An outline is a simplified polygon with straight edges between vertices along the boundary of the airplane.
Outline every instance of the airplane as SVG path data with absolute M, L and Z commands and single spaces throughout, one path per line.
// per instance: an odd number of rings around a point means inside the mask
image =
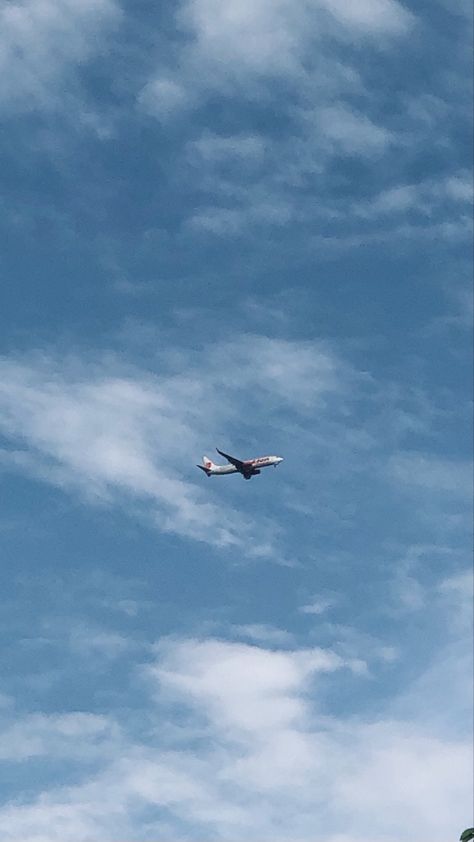
M 217 452 L 227 460 L 231 464 L 227 465 L 215 465 L 209 457 L 204 456 L 202 460 L 203 465 L 196 465 L 209 477 L 215 475 L 226 475 L 234 473 L 241 473 L 245 480 L 250 480 L 252 476 L 260 474 L 262 468 L 272 466 L 276 467 L 283 461 L 283 457 L 277 456 L 265 456 L 243 461 L 229 455 L 216 448 Z

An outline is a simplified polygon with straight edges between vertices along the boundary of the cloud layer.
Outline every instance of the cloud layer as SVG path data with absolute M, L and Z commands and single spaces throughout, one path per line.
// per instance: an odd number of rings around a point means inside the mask
M 0 14 L 0 107 L 9 109 L 31 111 L 55 109 L 64 105 L 64 88 L 66 79 L 70 96 L 75 82 L 75 70 L 100 51 L 102 37 L 117 24 L 120 14 L 118 6 L 111 0 L 38 0 L 28 2 L 16 2 L 4 4 Z
M 252 336 L 209 347 L 192 362 L 177 351 L 176 361 L 163 361 L 163 375 L 122 368 L 120 361 L 83 363 L 72 358 L 65 364 L 42 356 L 15 363 L 5 359 L 2 365 L 1 420 L 4 433 L 17 442 L 17 449 L 2 452 L 4 460 L 61 486 L 78 487 L 89 500 L 120 502 L 124 496 L 146 506 L 149 515 L 161 528 L 218 546 L 259 546 L 256 523 L 244 523 L 241 515 L 211 502 L 191 473 L 205 441 L 214 443 L 227 425 L 235 426 L 241 401 L 246 392 L 268 407 L 292 407 L 296 414 L 307 411 L 342 389 L 346 373 L 344 366 L 330 351 L 315 343 L 288 342 Z M 173 374 L 177 361 L 180 371 Z
M 4 840 L 89 842 L 98 836 L 106 842 L 122 837 L 144 840 L 165 836 L 171 840 L 226 839 L 273 840 L 302 839 L 388 842 L 412 839 L 413 827 L 423 827 L 435 842 L 455 833 L 469 799 L 470 750 L 456 739 L 434 735 L 429 728 L 405 716 L 335 719 L 325 712 L 321 681 L 324 674 L 336 682 L 340 670 L 353 670 L 352 682 L 361 681 L 359 666 L 325 649 L 272 649 L 210 637 L 163 639 L 154 647 L 152 661 L 141 669 L 154 701 L 147 711 L 148 730 L 141 743 L 111 718 L 77 714 L 60 717 L 31 717 L 5 734 L 4 751 L 16 764 L 33 756 L 58 757 L 100 763 L 93 777 L 78 784 L 54 788 L 28 803 L 5 806 L 0 812 L 0 825 Z M 423 705 L 423 696 L 413 695 L 410 714 Z

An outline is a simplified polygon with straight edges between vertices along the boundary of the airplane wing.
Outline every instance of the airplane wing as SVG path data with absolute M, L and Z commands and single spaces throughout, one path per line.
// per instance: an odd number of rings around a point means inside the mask
M 245 467 L 244 462 L 235 458 L 223 452 L 216 448 L 217 452 L 222 456 L 239 471 L 244 471 Z

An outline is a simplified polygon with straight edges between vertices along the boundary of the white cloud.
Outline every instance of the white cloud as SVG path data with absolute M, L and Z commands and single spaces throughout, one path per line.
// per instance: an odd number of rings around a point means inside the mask
M 91 502 L 135 504 L 134 515 L 142 511 L 160 528 L 219 546 L 235 546 L 255 554 L 271 554 L 275 548 L 265 521 L 245 518 L 213 496 L 215 485 L 202 486 L 202 478 L 193 465 L 201 457 L 205 443 L 217 443 L 217 435 L 239 418 L 242 401 L 250 391 L 268 414 L 269 408 L 287 407 L 296 413 L 308 411 L 342 390 L 350 371 L 329 349 L 317 343 L 291 342 L 255 336 L 248 336 L 211 346 L 198 355 L 179 355 L 179 373 L 174 373 L 165 360 L 160 376 L 133 369 L 126 369 L 117 361 L 87 362 L 72 358 L 64 362 L 38 355 L 19 361 L 5 359 L 1 362 L 0 427 L 12 444 L 12 451 L 3 451 L 2 460 L 13 468 L 24 470 L 62 487 L 79 489 Z M 173 352 L 168 355 L 172 365 Z
M 148 83 L 141 92 L 138 101 L 140 106 L 149 114 L 161 118 L 169 118 L 173 116 L 183 108 L 188 103 L 188 96 L 184 87 L 178 82 L 171 79 L 163 78 L 157 78 Z
M 1 729 L 0 738 L 0 761 L 22 762 L 35 757 L 67 756 L 69 760 L 88 760 L 102 758 L 107 751 L 107 746 L 118 739 L 119 733 L 118 729 L 107 717 L 80 712 L 65 714 L 31 714 Z
M 407 612 L 426 611 L 428 608 L 451 624 L 453 617 L 458 631 L 463 623 L 465 631 L 470 610 L 469 599 L 469 587 L 472 583 L 472 574 L 461 572 L 437 583 L 427 576 L 427 570 L 440 569 L 455 569 L 466 560 L 462 547 L 457 549 L 440 544 L 415 544 L 406 548 L 405 552 L 400 558 L 396 558 L 393 568 L 393 577 L 388 587 L 390 596 L 387 602 L 387 610 L 391 616 L 402 616 Z M 431 503 L 430 496 L 422 498 L 426 509 L 426 499 Z M 440 519 L 435 511 L 434 517 L 437 523 Z M 416 498 L 420 497 L 418 488 Z
M 331 52 L 334 42 L 363 37 L 378 39 L 405 34 L 413 23 L 414 17 L 396 0 L 369 0 L 356 4 L 349 4 L 336 0 L 296 0 L 229 0 L 224 4 L 214 0 L 184 0 L 177 14 L 177 23 L 187 36 L 186 42 L 179 47 L 174 72 L 170 67 L 158 69 L 154 77 L 160 83 L 161 79 L 172 80 L 180 88 L 186 88 L 188 96 L 185 104 L 198 103 L 216 91 L 226 96 L 231 92 L 251 98 L 262 96 L 262 88 L 270 78 L 284 79 L 295 85 L 298 97 L 314 96 L 315 91 L 326 100 L 328 91 L 334 92 L 335 79 L 338 91 L 352 88 L 356 74 L 352 68 L 338 64 Z M 144 91 L 152 90 L 154 80 L 150 80 Z M 317 68 L 314 74 L 308 68 L 313 65 Z
M 325 170 L 332 155 L 342 153 L 376 161 L 393 146 L 400 148 L 407 143 L 399 134 L 375 123 L 362 112 L 351 109 L 346 103 L 326 104 L 324 98 L 315 107 L 296 109 L 294 133 L 289 139 L 279 140 L 252 135 L 221 136 L 207 133 L 186 145 L 186 160 L 182 183 L 194 183 L 205 198 L 201 206 L 194 206 L 184 228 L 221 237 L 249 236 L 257 238 L 262 227 L 278 227 L 296 223 L 306 230 L 315 247 L 355 247 L 364 242 L 384 242 L 388 237 L 442 239 L 452 241 L 466 239 L 472 235 L 472 221 L 468 213 L 473 193 L 469 175 L 462 169 L 441 178 L 412 183 L 397 183 L 362 200 L 350 201 L 333 198 L 316 204 L 298 189 L 310 183 L 325 191 Z M 327 231 L 328 221 L 334 231 L 333 236 L 317 236 L 318 228 Z M 350 233 L 341 230 L 344 224 Z
M 79 486 L 84 492 L 108 501 L 111 495 L 127 494 L 137 499 L 157 503 L 156 515 L 162 528 L 199 537 L 212 529 L 212 542 L 222 545 L 236 541 L 222 524 L 226 517 L 206 501 L 203 492 L 181 478 L 170 465 L 171 450 L 177 451 L 177 436 L 189 455 L 198 443 L 185 414 L 194 415 L 191 408 L 186 412 L 183 392 L 177 412 L 172 400 L 186 383 L 175 384 L 172 378 L 162 391 L 160 381 L 142 376 L 139 382 L 127 377 L 115 377 L 92 367 L 70 375 L 53 361 L 43 364 L 3 365 L 5 377 L 2 389 L 2 423 L 7 433 L 28 444 L 33 467 L 46 479 L 57 484 Z M 168 467 L 160 463 L 160 454 L 152 442 L 161 436 L 162 456 Z
M 474 616 L 473 606 L 474 602 L 474 587 L 473 570 L 469 568 L 446 578 L 439 585 L 438 591 L 443 602 L 444 611 L 449 613 L 449 626 L 456 632 L 462 634 L 467 633 L 468 638 L 472 639 Z M 470 650 L 471 661 L 473 654 Z
M 69 636 L 69 643 L 73 652 L 87 658 L 91 659 L 95 656 L 103 657 L 112 660 L 125 654 L 134 645 L 131 641 L 122 635 L 112 632 L 106 632 L 99 629 L 92 628 L 87 624 L 74 626 L 71 630 Z
M 179 14 L 180 23 L 194 36 L 194 48 L 200 61 L 220 68 L 232 77 L 245 73 L 285 75 L 298 69 L 298 52 L 305 34 L 307 15 L 306 4 L 302 3 L 294 5 L 285 0 L 231 0 L 224 4 L 214 0 L 188 0 L 183 5 Z
M 194 48 L 203 61 L 217 64 L 231 76 L 245 73 L 282 75 L 293 74 L 301 75 L 303 57 L 310 44 L 331 34 L 344 38 L 349 30 L 356 35 L 378 36 L 404 33 L 413 22 L 413 16 L 395 0 L 366 0 L 357 4 L 349 4 L 339 0 L 322 0 L 315 2 L 280 0 L 230 0 L 225 5 L 215 0 L 185 0 L 179 15 L 179 21 L 195 37 Z M 327 12 L 341 28 L 328 30 Z
M 393 0 L 360 0 L 356 3 L 347 2 L 347 0 L 321 0 L 320 5 L 328 10 L 335 18 L 339 22 L 349 29 L 359 34 L 367 34 L 372 36 L 388 34 L 401 34 L 410 29 L 414 22 L 413 15 L 401 4 Z
M 191 640 L 182 644 L 165 642 L 157 646 L 159 665 L 150 668 L 150 673 L 164 690 L 188 698 L 210 715 L 217 726 L 225 733 L 231 729 L 235 739 L 240 732 L 260 734 L 268 729 L 292 727 L 304 713 L 304 701 L 295 697 L 295 689 L 303 689 L 312 673 L 332 671 L 345 665 L 338 655 L 318 649 L 288 652 L 263 650 L 256 646 L 216 640 L 207 641 Z
M 472 593 L 474 584 L 473 579 L 473 570 L 463 571 L 447 578 L 442 581 L 439 586 L 440 592 L 453 599 L 458 608 L 460 603 L 466 603 L 469 608 L 472 601 Z
M 400 570 L 396 577 L 396 582 L 392 594 L 396 599 L 397 603 L 397 609 L 414 611 L 426 608 L 427 593 L 416 577 Z
M 274 398 L 297 411 L 303 411 L 323 404 L 329 394 L 342 394 L 345 390 L 364 380 L 364 374 L 354 371 L 339 360 L 324 343 L 299 341 L 278 340 L 249 336 L 244 342 L 228 343 L 219 355 L 220 364 L 227 360 L 230 365 L 231 360 L 238 364 L 238 379 L 242 388 L 249 388 L 254 380 L 258 381 L 269 399 Z
M 290 645 L 293 641 L 293 635 L 289 632 L 283 629 L 277 628 L 268 624 L 249 624 L 232 626 L 232 632 L 238 637 L 242 637 L 258 643 L 273 645 Z
M 421 519 L 437 514 L 441 502 L 453 508 L 457 500 L 468 501 L 471 487 L 468 464 L 445 461 L 428 453 L 399 451 L 411 429 L 426 434 L 435 422 L 431 404 L 426 407 L 420 394 L 411 395 L 387 383 L 379 385 L 368 372 L 359 371 L 338 356 L 331 344 L 323 342 L 278 340 L 256 335 L 245 335 L 212 343 L 198 351 L 170 347 L 155 363 L 156 374 L 126 365 L 109 354 L 93 362 L 91 357 L 60 360 L 52 356 L 31 355 L 22 359 L 6 358 L 0 364 L 0 428 L 9 444 L 0 454 L 4 467 L 30 474 L 84 498 L 91 504 L 115 506 L 159 529 L 257 558 L 291 562 L 284 524 L 274 521 L 274 506 L 266 509 L 267 514 L 257 519 L 237 476 L 222 480 L 208 480 L 194 467 L 204 453 L 211 454 L 215 446 L 244 456 L 281 447 L 287 481 L 279 488 L 280 474 L 262 477 L 249 486 L 259 493 L 264 483 L 273 480 L 280 505 L 313 516 L 317 511 L 323 529 L 355 518 L 361 504 L 359 495 L 346 500 L 340 489 L 349 472 L 361 490 L 370 471 L 372 492 L 374 479 L 396 486 L 401 498 L 417 497 Z M 298 467 L 309 451 L 320 467 L 322 495 L 315 502 L 313 472 L 302 472 Z M 410 415 L 424 421 L 413 428 Z M 361 426 L 361 405 L 368 420 Z
M 466 745 L 441 741 L 412 731 L 409 727 L 404 732 L 400 725 L 387 723 L 362 729 L 357 736 L 363 740 L 357 751 L 357 765 L 350 776 L 344 775 L 336 785 L 336 793 L 347 811 L 351 812 L 355 821 L 364 817 L 370 822 L 371 831 L 376 836 L 384 834 L 385 838 L 396 838 L 400 833 L 402 838 L 411 839 L 414 827 L 423 827 L 429 838 L 442 840 L 441 827 L 448 836 L 457 832 L 461 815 L 466 808 L 464 799 L 469 785 L 469 775 L 466 763 L 469 751 Z M 458 779 L 462 775 L 468 775 L 463 783 Z M 395 815 L 400 809 L 404 817 Z
M 401 186 L 392 188 L 379 195 L 370 206 L 371 212 L 376 213 L 404 212 L 419 203 L 418 191 L 414 185 L 403 185 Z
M 462 204 L 472 202 L 472 185 L 471 180 L 465 172 L 461 171 L 439 181 L 430 180 L 420 183 L 399 185 L 384 191 L 377 196 L 371 198 L 370 202 L 360 203 L 354 206 L 354 212 L 365 218 L 376 216 L 414 211 L 426 217 L 431 217 L 436 213 L 439 222 L 439 215 L 445 208 L 453 203 Z
M 3 4 L 0 13 L 0 105 L 21 110 L 56 107 L 72 94 L 70 85 L 75 67 L 86 61 L 100 50 L 101 36 L 118 21 L 120 14 L 118 7 L 113 0 L 25 0 L 25 2 L 11 2 Z
M 112 842 L 114 828 L 118 839 L 125 826 L 131 829 L 127 819 L 127 810 L 125 805 L 118 802 L 114 803 L 102 788 L 99 795 L 94 796 L 86 787 L 71 787 L 40 797 L 35 803 L 23 805 L 15 804 L 8 805 L 0 813 L 0 826 L 4 839 L 13 842 L 20 839 L 25 842 L 83 842 L 87 842 L 98 837 L 105 842 Z M 115 794 L 119 797 L 123 793 L 119 791 Z
M 201 166 L 206 163 L 217 164 L 233 161 L 240 166 L 247 161 L 251 163 L 261 160 L 264 154 L 265 148 L 264 140 L 259 136 L 254 134 L 248 134 L 224 136 L 220 136 L 206 131 L 200 138 L 187 144 L 188 156 L 196 160 L 196 165 Z
M 437 494 L 448 494 L 456 498 L 460 498 L 470 502 L 472 495 L 472 466 L 468 460 L 449 460 L 430 455 L 424 455 L 418 452 L 410 453 L 406 452 L 393 456 L 390 466 L 393 477 L 403 485 L 417 489 L 422 488 Z
M 367 0 L 353 5 L 335 0 L 276 0 L 229 0 L 225 4 L 214 0 L 186 0 L 179 8 L 176 21 L 188 36 L 175 44 L 174 59 L 160 64 L 138 97 L 139 105 L 162 120 L 178 114 L 180 109 L 196 108 L 215 96 L 238 102 L 241 98 L 260 103 L 274 103 L 275 79 L 283 82 L 292 95 L 285 98 L 281 124 L 293 129 L 282 137 L 244 132 L 228 137 L 209 132 L 185 144 L 186 171 L 180 175 L 184 187 L 194 182 L 205 195 L 202 206 L 194 207 L 184 226 L 186 233 L 231 238 L 268 226 L 282 227 L 299 221 L 313 225 L 317 216 L 327 221 L 332 209 L 322 207 L 294 188 L 314 183 L 315 177 L 325 172 L 330 156 L 342 153 L 376 160 L 401 141 L 396 132 L 378 123 L 374 113 L 374 101 L 358 71 L 356 58 L 340 51 L 352 40 L 364 38 L 364 49 L 379 49 L 390 37 L 407 34 L 415 17 L 395 0 Z M 355 92 L 359 100 L 358 110 L 348 103 Z M 251 171 L 253 176 L 251 183 L 245 181 Z
M 334 600 L 325 598 L 320 598 L 312 601 L 304 605 L 299 607 L 299 612 L 305 614 L 318 616 L 325 612 L 334 604 Z
M 451 198 L 455 201 L 466 202 L 472 203 L 473 199 L 473 185 L 471 175 L 470 173 L 462 172 L 454 175 L 446 180 L 444 187 L 447 196 Z
M 242 234 L 248 234 L 249 229 L 268 225 L 283 226 L 292 220 L 293 210 L 282 196 L 268 196 L 264 198 L 251 191 L 245 195 L 244 202 L 239 206 L 230 208 L 217 206 L 204 208 L 194 213 L 187 222 L 187 228 L 227 237 Z
M 342 105 L 323 108 L 317 117 L 320 130 L 325 138 L 338 149 L 346 152 L 369 156 L 383 151 L 393 141 L 393 137 L 389 131 L 376 125 L 368 118 Z
M 403 717 L 357 719 L 348 713 L 336 719 L 321 714 L 318 682 L 322 672 L 328 680 L 337 682 L 338 671 L 351 664 L 328 650 L 313 649 L 277 651 L 219 639 L 163 639 L 155 648 L 156 662 L 144 667 L 157 703 L 146 710 L 154 727 L 151 735 L 140 734 L 143 745 L 128 732 L 115 747 L 112 738 L 101 768 L 89 781 L 47 790 L 31 802 L 6 804 L 0 811 L 0 829 L 5 842 L 89 842 L 92 838 L 112 842 L 119 838 L 218 839 L 233 841 L 244 838 L 250 842 L 325 842 L 343 839 L 347 842 L 411 842 L 414 827 L 421 827 L 433 842 L 453 838 L 470 803 L 471 747 L 449 736 L 439 736 L 413 717 L 426 700 L 421 694 L 414 696 Z M 68 743 L 59 736 L 64 728 L 79 740 L 82 725 L 73 718 L 55 719 L 49 731 L 55 752 L 61 742 L 66 757 Z M 109 727 L 102 718 L 86 721 L 92 740 Z M 27 722 L 25 727 L 41 732 L 44 722 Z

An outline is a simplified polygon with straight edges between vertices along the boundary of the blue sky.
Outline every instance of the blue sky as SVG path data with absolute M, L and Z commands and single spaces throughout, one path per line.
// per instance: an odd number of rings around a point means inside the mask
M 3 483 L 0 535 L 2 548 L 1 837 L 6 842 L 396 842 L 455 840 L 472 819 L 471 333 L 472 329 L 471 12 L 468 2 L 373 0 L 182 0 L 178 3 L 113 0 L 13 0 L 0 8 L 1 216 L 0 461 Z M 246 483 L 238 476 L 207 479 L 194 465 L 217 446 L 242 458 L 269 452 L 286 457 L 281 467 Z

